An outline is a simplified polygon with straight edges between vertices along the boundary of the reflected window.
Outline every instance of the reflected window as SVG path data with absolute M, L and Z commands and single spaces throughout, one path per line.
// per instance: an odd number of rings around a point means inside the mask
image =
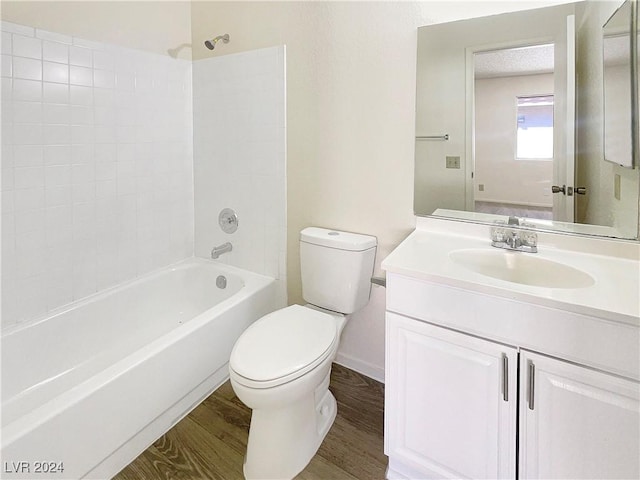
M 554 95 L 536 95 L 534 96 L 517 96 L 517 121 L 516 154 L 517 160 L 553 160 L 553 117 Z

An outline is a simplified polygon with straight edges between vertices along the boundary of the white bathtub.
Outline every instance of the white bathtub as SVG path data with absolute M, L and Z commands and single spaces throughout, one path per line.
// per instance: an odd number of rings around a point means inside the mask
M 111 478 L 228 378 L 227 364 L 233 344 L 244 329 L 261 316 L 277 308 L 276 280 L 203 259 L 189 259 L 180 263 L 80 301 L 43 319 L 4 333 L 2 337 L 2 478 Z M 226 289 L 218 288 L 215 281 L 220 274 L 227 279 Z

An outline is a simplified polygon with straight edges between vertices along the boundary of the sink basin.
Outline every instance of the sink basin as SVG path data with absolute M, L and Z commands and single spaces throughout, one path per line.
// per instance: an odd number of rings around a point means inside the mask
M 467 269 L 480 274 L 497 279 L 525 285 L 550 288 L 582 288 L 592 286 L 596 281 L 590 275 L 578 269 L 553 261 L 538 257 L 534 254 L 494 249 L 466 249 L 453 251 L 449 255 L 451 260 Z

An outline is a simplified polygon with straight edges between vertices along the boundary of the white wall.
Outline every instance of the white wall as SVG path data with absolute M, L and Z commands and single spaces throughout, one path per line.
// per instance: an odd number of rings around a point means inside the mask
M 552 206 L 551 187 L 553 176 L 553 160 L 516 160 L 517 111 L 516 96 L 552 94 L 554 89 L 553 74 L 478 79 L 475 82 L 475 172 L 474 180 L 476 187 L 474 194 L 475 200 L 534 206 Z M 477 189 L 479 184 L 484 184 L 484 192 Z
M 187 1 L 119 1 L 105 0 L 75 1 L 34 1 L 28 0 L 12 1 L 3 0 L 0 15 L 3 20 L 54 32 L 59 32 L 90 40 L 163 54 L 186 59 L 191 59 L 191 3 Z
M 191 62 L 129 49 L 3 22 L 2 48 L 2 327 L 22 321 L 193 254 L 193 232 Z
M 545 2 L 442 2 L 193 2 L 192 7 L 193 58 L 202 58 L 285 44 L 287 48 L 287 166 L 288 244 L 287 249 L 289 302 L 302 303 L 299 264 L 299 231 L 306 226 L 315 225 L 376 235 L 379 243 L 375 274 L 381 275 L 379 263 L 414 227 L 413 190 L 417 26 L 501 12 L 545 6 Z M 384 290 L 374 286 L 374 297 L 369 307 L 354 315 L 343 332 L 339 358 L 351 358 L 350 366 L 364 365 L 381 374 L 384 364 Z M 228 32 L 232 40 L 211 53 L 201 44 L 205 39 Z
M 194 93 L 195 254 L 209 259 L 212 247 L 231 241 L 233 251 L 222 255 L 219 261 L 279 279 L 280 289 L 280 305 L 286 305 L 286 199 L 285 50 L 282 46 L 195 61 L 193 67 Z M 234 208 L 239 218 L 239 229 L 233 234 L 224 233 L 218 225 L 218 214 L 224 208 Z M 225 48 L 221 42 L 217 48 Z
M 60 25 L 60 31 L 71 33 L 81 27 L 88 38 L 142 48 L 142 44 L 162 52 L 189 42 L 183 51 L 193 46 L 193 57 L 198 59 L 287 44 L 287 124 L 288 274 L 290 301 L 301 302 L 298 250 L 298 231 L 308 225 L 327 226 L 377 235 L 379 243 L 375 274 L 380 274 L 379 263 L 413 228 L 413 161 L 414 155 L 416 50 L 417 26 L 509 11 L 540 7 L 561 2 L 534 1 L 511 2 L 192 2 L 191 7 L 191 37 L 184 41 L 183 8 L 171 13 L 154 11 L 171 2 L 3 2 L 3 19 L 31 18 L 39 28 L 51 28 L 48 23 Z M 341 355 L 349 356 L 381 370 L 384 364 L 384 298 L 383 289 L 375 287 L 371 305 L 353 317 L 343 335 Z M 210 53 L 201 42 L 222 33 L 231 34 L 231 42 Z M 180 33 L 175 36 L 171 21 L 176 21 Z M 146 42 L 145 31 L 156 41 Z

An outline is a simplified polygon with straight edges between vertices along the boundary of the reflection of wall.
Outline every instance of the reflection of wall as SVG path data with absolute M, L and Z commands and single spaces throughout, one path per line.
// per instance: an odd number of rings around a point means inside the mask
M 530 41 L 555 42 L 555 58 L 566 58 L 566 16 L 574 12 L 574 5 L 562 5 L 547 9 L 533 10 L 523 14 L 515 13 L 508 16 L 496 16 L 490 19 L 490 29 L 485 22 L 463 21 L 439 25 L 434 25 L 418 30 L 418 49 L 420 53 L 417 65 L 416 134 L 420 135 L 449 134 L 451 140 L 444 142 L 416 142 L 416 158 L 415 191 L 421 195 L 416 194 L 415 210 L 428 215 L 436 208 L 459 209 L 472 206 L 469 198 L 465 198 L 465 183 L 471 183 L 471 167 L 464 164 L 472 156 L 466 142 L 467 132 L 466 103 L 466 49 L 474 47 L 479 49 L 510 45 L 525 38 Z M 560 112 L 564 104 L 562 92 L 566 90 L 566 70 L 559 61 L 554 78 L 555 101 Z M 446 156 L 461 156 L 461 166 L 460 170 L 446 169 Z M 564 137 L 558 136 L 557 151 L 565 151 Z
M 632 144 L 630 123 L 631 111 L 630 64 L 625 65 L 607 65 L 604 71 L 605 122 L 604 126 L 605 140 L 605 160 L 629 167 L 632 163 Z
M 548 94 L 553 92 L 553 74 L 479 79 L 475 82 L 475 200 L 537 206 L 552 207 L 551 188 L 553 161 L 515 160 L 516 116 L 516 97 L 526 95 Z M 484 184 L 484 192 L 477 188 L 478 184 Z
M 576 196 L 577 208 L 576 221 L 616 227 L 623 236 L 636 237 L 638 218 L 639 171 L 621 167 L 604 161 L 603 132 L 603 114 L 602 91 L 603 86 L 602 41 L 602 26 L 618 7 L 618 2 L 586 2 L 579 4 L 576 27 L 577 37 L 577 95 L 576 100 L 577 114 L 576 135 L 577 133 L 576 152 L 578 156 L 576 176 L 578 185 L 587 185 L 589 189 L 587 196 Z M 614 198 L 614 184 L 616 175 L 620 175 L 620 200 Z

